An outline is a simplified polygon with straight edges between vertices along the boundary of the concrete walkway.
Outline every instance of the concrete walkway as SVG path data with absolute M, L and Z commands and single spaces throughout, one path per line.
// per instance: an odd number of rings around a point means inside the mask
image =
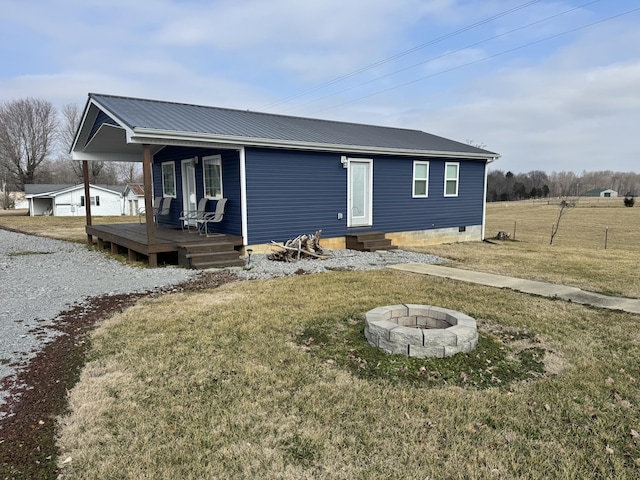
M 441 277 L 489 286 L 500 288 L 506 288 L 517 291 L 553 298 L 558 298 L 572 302 L 613 310 L 619 310 L 631 313 L 640 314 L 640 299 L 634 299 L 615 297 L 584 291 L 576 287 L 571 287 L 543 282 L 521 279 L 507 276 L 448 267 L 440 265 L 434 265 L 414 263 L 389 266 L 391 268 L 421 274 Z

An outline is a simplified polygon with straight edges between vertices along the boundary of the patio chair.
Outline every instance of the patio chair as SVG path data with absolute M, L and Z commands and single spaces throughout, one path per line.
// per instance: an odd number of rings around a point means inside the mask
M 157 226 L 159 223 L 159 217 L 164 216 L 168 216 L 170 213 L 170 208 L 172 200 L 172 197 L 167 197 L 163 198 L 162 203 L 160 208 L 157 212 L 155 216 L 155 221 Z
M 197 210 L 185 210 L 181 211 L 179 218 L 181 222 L 182 231 L 186 224 L 189 233 L 191 226 L 194 226 L 197 231 L 198 225 L 197 220 L 201 218 L 206 214 L 206 205 L 208 201 L 207 197 L 203 197 L 198 203 Z
M 160 209 L 163 198 L 163 197 L 159 196 L 161 197 L 155 197 L 154 201 L 153 202 L 153 215 L 155 219 L 155 217 Z M 139 215 L 139 223 L 142 223 L 141 218 L 146 215 L 146 209 L 145 207 L 141 207 L 138 211 Z
M 218 201 L 214 212 L 205 212 L 201 218 L 197 219 L 199 233 L 204 235 L 209 236 L 209 223 L 217 223 L 223 220 L 224 211 L 227 200 L 227 198 L 222 198 L 218 200 Z

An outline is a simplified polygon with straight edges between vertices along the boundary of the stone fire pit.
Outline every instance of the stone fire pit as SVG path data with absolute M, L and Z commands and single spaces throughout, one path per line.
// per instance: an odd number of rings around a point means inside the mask
M 438 307 L 426 305 L 403 304 L 379 307 L 366 312 L 365 336 L 370 344 L 389 353 L 421 358 L 432 357 L 442 358 L 454 355 L 460 352 L 468 353 L 476 347 L 478 340 L 477 328 L 475 319 L 463 313 Z

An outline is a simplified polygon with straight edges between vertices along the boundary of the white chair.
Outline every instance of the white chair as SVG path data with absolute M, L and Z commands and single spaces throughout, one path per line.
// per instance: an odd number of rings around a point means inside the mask
M 198 220 L 202 218 L 206 213 L 206 207 L 208 200 L 205 196 L 198 203 L 197 210 L 187 210 L 181 211 L 179 218 L 181 222 L 182 231 L 186 225 L 188 231 L 190 232 L 191 225 L 198 229 Z
M 159 196 L 160 197 L 155 197 L 155 198 L 152 205 L 153 209 L 153 213 L 154 219 L 161 207 L 161 202 L 162 204 L 163 197 Z M 139 216 L 139 223 L 142 223 L 141 218 L 146 215 L 146 209 L 147 208 L 143 207 L 138 210 Z
M 226 198 L 222 198 L 218 200 L 218 201 L 214 212 L 205 212 L 201 218 L 197 219 L 198 229 L 200 233 L 209 236 L 209 223 L 217 223 L 223 220 L 224 213 L 225 207 L 227 200 Z

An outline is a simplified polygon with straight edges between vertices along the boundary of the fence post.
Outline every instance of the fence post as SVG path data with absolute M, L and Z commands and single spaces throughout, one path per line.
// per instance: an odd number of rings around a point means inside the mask
M 608 229 L 609 231 L 608 225 L 605 230 L 605 240 L 604 247 L 605 251 L 607 249 L 608 237 Z
M 516 238 L 516 231 L 517 221 L 514 221 L 513 238 L 514 241 Z

